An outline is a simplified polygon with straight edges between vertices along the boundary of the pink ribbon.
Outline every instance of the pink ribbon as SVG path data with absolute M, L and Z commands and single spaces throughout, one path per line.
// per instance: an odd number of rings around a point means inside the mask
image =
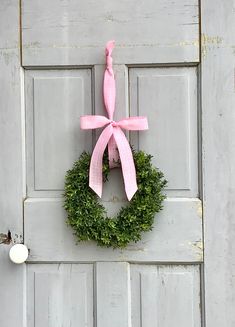
M 104 102 L 108 117 L 97 115 L 82 116 L 80 119 L 80 124 L 82 129 L 93 129 L 105 127 L 98 140 L 93 151 L 90 164 L 89 177 L 89 185 L 96 193 L 100 198 L 102 194 L 103 176 L 102 177 L 103 155 L 106 147 L 108 144 L 109 162 L 110 168 L 115 167 L 120 156 L 120 158 L 126 194 L 129 202 L 137 190 L 136 173 L 132 152 L 128 141 L 122 129 L 129 130 L 147 130 L 148 126 L 147 117 L 130 117 L 116 122 L 113 120 L 113 116 L 115 108 L 115 100 L 116 92 L 114 75 L 112 65 L 112 59 L 111 55 L 114 47 L 114 41 L 109 41 L 106 46 L 106 69 L 104 75 L 103 90 Z M 116 148 L 119 150 L 117 154 Z

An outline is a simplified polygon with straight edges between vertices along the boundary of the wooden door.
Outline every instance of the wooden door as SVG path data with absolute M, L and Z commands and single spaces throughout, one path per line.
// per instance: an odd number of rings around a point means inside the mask
M 214 196 L 213 189 L 206 184 L 209 171 L 214 169 L 208 163 L 214 145 L 209 143 L 211 134 L 204 131 L 209 121 L 201 103 L 201 97 L 206 104 L 207 95 L 201 91 L 201 79 L 206 83 L 208 63 L 205 59 L 209 41 L 211 47 L 220 44 L 220 39 L 208 39 L 200 34 L 200 8 L 197 0 L 165 1 L 93 1 L 58 0 L 42 1 L 21 0 L 19 12 L 18 1 L 5 0 L 0 5 L 3 25 L 7 32 L 4 39 L 1 63 L 6 77 L 6 108 L 2 122 L 5 137 L 3 174 L 4 198 L 3 205 L 2 264 L 3 281 L 16 291 L 16 297 L 11 298 L 15 310 L 13 316 L 5 302 L 1 326 L 11 326 L 43 327 L 91 326 L 104 327 L 145 327 L 162 326 L 202 327 L 207 318 L 209 326 L 218 326 L 212 317 L 218 302 L 213 302 L 209 275 L 212 271 L 214 262 L 211 258 L 211 240 L 212 220 L 203 228 L 202 199 L 205 203 Z M 116 119 L 136 115 L 147 115 L 149 122 L 149 131 L 140 134 L 130 133 L 129 138 L 134 147 L 152 154 L 154 163 L 163 171 L 168 180 L 167 195 L 163 210 L 156 218 L 153 231 L 145 234 L 140 242 L 129 245 L 124 251 L 97 247 L 94 242 L 76 243 L 72 231 L 65 223 L 66 215 L 62 207 L 64 175 L 83 150 L 92 151 L 96 136 L 88 131 L 80 131 L 79 116 L 86 114 L 105 114 L 102 99 L 102 86 L 104 67 L 104 46 L 109 39 L 115 39 L 116 47 L 113 53 L 117 89 L 116 110 Z M 111 171 L 110 181 L 105 186 L 102 200 L 109 213 L 114 214 L 126 203 L 120 170 Z M 31 251 L 26 264 L 16 266 L 8 262 L 6 256 L 8 244 L 24 242 Z M 207 261 L 203 257 L 203 240 L 208 236 L 208 240 Z M 205 299 L 209 310 L 208 318 L 204 315 Z M 203 57 L 205 76 L 201 71 L 201 53 Z M 20 49 L 16 37 L 18 29 L 20 33 Z M 205 209 L 210 219 L 210 203 Z M 208 292 L 204 292 L 204 280 L 208 286 Z M 233 326 L 228 323 L 220 326 Z M 9 20 L 4 15 L 6 10 Z

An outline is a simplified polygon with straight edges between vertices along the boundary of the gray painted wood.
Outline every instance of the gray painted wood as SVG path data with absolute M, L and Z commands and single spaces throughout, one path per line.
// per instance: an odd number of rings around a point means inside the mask
M 122 326 L 131 327 L 131 307 L 130 280 L 130 270 L 129 263 L 125 262 L 98 262 L 96 265 L 96 281 L 97 303 L 97 327 L 117 327 Z
M 163 171 L 168 181 L 167 192 L 168 196 L 198 197 L 198 137 L 197 132 L 198 128 L 197 109 L 197 69 L 194 67 L 175 67 L 162 68 L 130 68 L 130 114 L 134 116 L 138 115 L 142 116 L 147 115 L 149 124 L 149 131 L 131 134 L 131 143 L 153 155 L 153 163 Z
M 27 297 L 27 327 L 47 327 L 82 326 L 93 327 L 93 264 L 49 264 L 40 264 L 36 265 L 27 265 L 27 288 L 28 292 Z
M 150 265 L 130 264 L 126 262 L 98 262 L 95 266 L 95 275 L 93 275 L 93 264 L 28 264 L 27 269 L 27 326 L 46 326 L 50 327 L 57 326 L 93 326 L 93 309 L 96 319 L 95 325 L 104 327 L 108 326 L 115 327 L 119 326 L 152 327 L 158 326 L 165 327 L 177 326 L 188 327 L 200 327 L 200 292 L 199 265 Z M 92 298 L 95 292 L 96 300 Z
M 115 62 L 133 64 L 140 63 L 199 62 L 199 15 L 198 0 L 162 1 L 149 0 L 141 1 L 109 1 L 103 0 L 98 2 L 94 0 L 89 1 L 83 0 L 78 2 L 74 0 L 67 1 L 52 0 L 48 2 L 40 1 L 22 0 L 23 65 L 27 66 L 44 65 L 90 65 L 104 62 L 103 53 L 104 44 L 110 39 L 115 39 L 117 44 L 115 52 Z
M 80 155 L 84 150 L 91 151 L 92 145 L 92 131 L 82 131 L 80 128 L 80 115 L 92 114 L 91 93 L 91 72 L 88 68 L 79 70 L 34 70 L 26 71 L 25 89 L 26 117 L 27 166 L 27 184 L 28 196 L 61 196 L 64 188 L 64 178 L 66 171 L 72 167 L 73 163 Z
M 123 65 L 115 65 L 115 71 L 117 82 L 117 120 L 128 115 L 129 108 L 128 97 L 129 91 L 131 98 L 130 115 L 149 115 L 150 131 L 142 133 L 139 147 L 150 153 L 157 153 L 162 160 L 161 169 L 170 171 L 168 178 L 175 189 L 169 190 L 168 195 L 172 197 L 166 202 L 166 208 L 160 216 L 155 231 L 144 237 L 143 242 L 122 253 L 116 252 L 114 260 L 124 260 L 171 261 L 184 261 L 197 262 L 202 260 L 202 241 L 201 202 L 196 198 L 192 198 L 193 195 L 197 196 L 198 183 L 197 164 L 197 125 L 196 72 L 195 68 L 144 68 L 132 69 L 128 80 L 128 69 Z M 99 249 L 92 243 L 75 246 L 75 240 L 71 236 L 72 231 L 65 226 L 66 217 L 60 200 L 52 198 L 62 196 L 62 187 L 60 191 L 47 189 L 37 190 L 34 184 L 37 179 L 37 171 L 41 174 L 46 183 L 50 183 L 52 174 L 54 181 L 62 185 L 65 172 L 71 166 L 73 161 L 82 150 L 89 150 L 91 145 L 91 133 L 84 137 L 84 131 L 80 131 L 77 111 L 81 110 L 81 114 L 91 113 L 91 107 L 89 99 L 85 100 L 89 105 L 77 107 L 75 101 L 69 97 L 63 96 L 69 75 L 73 76 L 71 80 L 70 93 L 78 88 L 75 82 L 85 74 L 88 81 L 83 83 L 83 91 L 87 98 L 91 97 L 91 90 L 89 70 L 74 69 L 70 70 L 51 70 L 43 69 L 36 71 L 27 70 L 26 89 L 27 128 L 28 178 L 28 196 L 39 197 L 36 201 L 30 198 L 25 202 L 25 230 L 27 243 L 32 250 L 30 260 L 60 260 L 64 261 L 77 260 L 86 261 L 107 260 L 107 253 L 111 254 L 108 260 L 112 260 L 113 251 Z M 116 214 L 122 205 L 127 205 L 122 179 L 121 170 L 114 170 L 110 177 L 110 181 L 105 184 L 102 202 L 110 215 Z M 94 107 L 97 114 L 105 114 L 102 104 L 102 96 L 103 66 L 96 65 L 93 70 L 94 92 Z M 171 124 L 177 127 L 176 132 L 160 126 L 154 127 L 156 113 L 163 125 Z M 155 78 L 167 78 L 164 87 L 154 82 Z M 143 86 L 139 88 L 139 95 L 137 95 L 137 79 L 144 78 Z M 146 87 L 148 78 L 153 84 L 153 88 L 148 87 L 151 93 L 146 94 Z M 36 76 L 41 85 L 33 88 L 33 80 Z M 145 102 L 140 100 L 141 96 L 149 103 L 149 108 L 144 111 Z M 57 104 L 66 102 L 66 111 L 63 106 L 59 109 Z M 132 135 L 131 139 L 138 149 L 137 140 Z M 72 252 L 68 255 L 66 248 L 73 248 Z M 160 143 L 166 144 L 165 148 L 158 148 Z M 60 100 L 54 99 L 56 94 L 60 94 Z M 175 158 L 176 164 L 171 166 L 172 158 Z M 162 109 L 157 111 L 155 107 L 155 103 Z M 64 158 L 66 153 L 71 162 L 69 167 L 69 160 Z M 66 139 L 66 143 L 61 143 L 62 138 Z M 54 114 L 56 118 L 56 125 L 53 119 Z M 179 200 L 184 195 L 189 197 Z M 163 229 L 158 224 L 166 225 Z M 154 134 L 160 129 L 160 134 Z M 165 141 L 158 143 L 158 139 Z M 153 96 L 158 93 L 158 98 Z M 181 133 L 178 137 L 174 134 Z M 182 151 L 178 155 L 177 150 Z M 50 236 L 50 242 L 46 241 Z M 142 90 L 145 96 L 141 95 Z M 153 146 L 148 148 L 149 144 Z
M 3 327 L 15 326 L 20 327 L 25 327 L 25 311 L 26 307 L 25 286 L 25 264 L 21 265 L 17 265 L 12 263 L 9 259 L 9 255 L 10 245 L 0 244 L 0 326 Z
M 165 266 L 143 265 L 131 265 L 131 294 L 132 316 L 132 326 L 139 327 L 171 327 L 175 326 L 188 327 L 201 327 L 200 312 L 200 291 L 199 266 Z
M 0 255 L 0 326 L 5 327 L 14 326 L 23 327 L 24 323 L 24 308 L 25 304 L 24 289 L 24 265 L 20 266 L 16 266 L 9 261 L 8 255 L 12 242 L 17 242 L 22 241 L 23 233 L 23 208 L 22 145 L 22 126 L 20 100 L 21 85 L 20 66 L 19 31 L 19 2 L 15 0 L 2 0 L 0 3 L 0 85 L 1 92 L 0 101 L 0 149 L 1 153 L 0 168 Z M 7 238 L 8 230 L 11 231 L 12 241 Z
M 235 3 L 231 0 L 225 2 L 206 0 L 202 2 L 202 104 L 202 122 L 203 160 L 204 217 L 205 245 L 205 283 L 206 327 L 217 327 L 222 326 L 231 327 L 235 326 L 235 248 L 234 244 L 235 236 L 235 191 L 234 187 L 235 173 L 234 167 L 235 151 L 235 117 L 234 113 L 235 103 L 235 87 L 234 83 L 235 59 L 234 55 L 235 35 Z
M 103 64 L 103 47 L 108 38 L 117 39 L 116 63 L 132 65 L 140 64 L 144 70 L 150 72 L 144 64 L 199 62 L 198 2 L 194 1 L 184 1 L 134 2 L 106 3 L 89 2 L 89 9 L 96 8 L 88 13 L 88 2 L 83 2 L 78 12 L 76 2 L 52 0 L 48 2 L 23 0 L 23 64 L 27 66 L 46 66 Z M 234 190 L 230 183 L 234 178 L 232 162 L 234 149 L 234 33 L 234 2 L 230 0 L 223 2 L 206 0 L 201 2 L 202 14 L 202 100 L 203 184 L 205 259 L 205 294 L 207 327 L 233 327 L 235 323 L 234 302 L 234 239 L 235 233 L 233 220 L 234 206 Z M 58 199 L 27 199 L 25 207 L 25 220 L 26 240 L 31 248 L 30 261 L 49 260 L 45 267 L 45 276 L 40 272 L 41 264 L 29 266 L 28 277 L 29 300 L 34 291 L 30 277 L 39 271 L 39 283 L 43 284 L 46 278 L 52 289 L 54 273 L 59 281 L 67 283 L 69 273 L 56 266 L 57 273 L 50 262 L 57 260 L 100 260 L 143 261 L 136 275 L 142 274 L 142 318 L 137 315 L 136 326 L 141 323 L 150 326 L 149 313 L 161 322 L 175 325 L 174 316 L 180 325 L 200 325 L 199 311 L 188 307 L 189 303 L 198 304 L 198 285 L 198 270 L 185 265 L 183 275 L 177 275 L 179 267 L 173 267 L 169 276 L 163 278 L 164 283 L 170 281 L 166 288 L 159 285 L 157 268 L 151 268 L 146 264 L 149 257 L 154 261 L 170 261 L 196 262 L 202 260 L 201 237 L 201 205 L 198 199 L 169 199 L 154 232 L 148 234 L 141 244 L 131 245 L 126 252 L 98 249 L 92 244 L 75 246 L 72 240 L 68 240 L 72 232 L 63 225 L 65 217 Z M 15 0 L 2 0 L 0 4 L 0 46 L 1 88 L 3 95 L 0 101 L 1 106 L 0 137 L 1 147 L 0 192 L 1 217 L 0 222 L 0 233 L 4 235 L 11 229 L 14 242 L 22 240 L 22 201 L 24 194 L 24 170 L 22 166 L 24 135 L 24 114 L 20 107 L 19 3 Z M 23 277 L 25 266 L 16 266 L 10 263 L 8 258 L 9 244 L 0 244 L 0 286 L 2 294 L 0 298 L 1 313 L 0 318 L 0 327 L 21 326 L 26 324 L 24 315 L 25 301 Z M 150 300 L 150 292 L 161 286 L 162 299 L 158 318 L 148 304 Z M 172 315 L 175 294 L 188 310 L 182 322 L 179 310 Z M 59 298 L 53 304 L 53 317 L 61 317 Z M 41 299 L 42 312 L 39 305 L 35 310 L 38 315 L 37 325 L 43 315 L 43 304 Z M 68 312 L 59 320 L 67 323 Z M 158 304 L 157 296 L 153 296 L 153 306 Z M 76 278 L 72 284 L 83 287 Z M 61 288 L 50 295 L 64 293 Z M 54 187 L 58 188 L 59 182 L 53 179 Z M 122 277 L 126 286 L 125 268 Z M 127 92 L 120 103 L 126 102 Z M 177 283 L 183 286 L 180 294 Z M 31 312 L 28 306 L 28 324 Z M 44 295 L 38 287 L 39 297 Z M 112 303 L 104 302 L 107 308 Z M 25 99 L 32 98 L 32 92 Z M 126 83 L 121 87 L 127 90 Z M 122 65 L 123 72 L 128 70 Z M 55 227 L 58 233 L 53 235 Z M 162 237 L 161 245 L 158 237 Z M 103 308 L 99 302 L 101 313 Z M 161 233 L 156 233 L 158 227 Z M 33 301 L 27 301 L 31 306 Z
M 158 305 L 159 314 L 157 318 L 161 325 L 174 323 L 170 316 L 176 296 L 178 301 L 175 307 L 175 321 L 182 326 L 200 326 L 199 297 L 199 269 L 188 265 L 202 262 L 202 219 L 201 202 L 198 198 L 196 176 L 197 154 L 193 157 L 197 145 L 195 129 L 197 125 L 196 76 L 194 67 L 168 68 L 171 74 L 164 77 L 165 87 L 158 89 L 159 85 L 154 76 L 158 69 L 149 67 L 165 63 L 170 64 L 199 62 L 198 3 L 194 0 L 137 2 L 133 1 L 109 2 L 81 1 L 78 8 L 77 2 L 52 0 L 48 2 L 22 0 L 22 43 L 23 64 L 29 68 L 25 73 L 25 91 L 22 95 L 22 109 L 26 103 L 26 120 L 20 108 L 19 58 L 17 33 L 19 12 L 18 2 L 4 1 L 2 7 L 4 28 L 7 32 L 3 49 L 2 61 L 7 72 L 5 81 L 10 82 L 6 99 L 6 111 L 1 125 L 6 141 L 2 154 L 6 160 L 3 172 L 5 193 L 4 230 L 8 223 L 18 231 L 17 235 L 22 235 L 22 202 L 25 180 L 27 176 L 28 192 L 24 207 L 24 220 L 25 242 L 30 249 L 26 278 L 22 279 L 26 265 L 15 266 L 7 260 L 8 246 L 4 245 L 2 261 L 5 267 L 0 271 L 7 275 L 1 282 L 12 296 L 10 306 L 3 303 L 3 327 L 24 325 L 35 326 L 90 326 L 129 327 L 133 324 L 150 325 L 149 315 L 155 316 L 154 305 Z M 142 71 L 145 75 L 139 93 L 139 101 L 145 93 L 151 122 L 155 120 L 153 102 L 158 101 L 161 107 L 169 108 L 173 103 L 178 111 L 172 117 L 167 109 L 161 119 L 165 122 L 169 118 L 179 124 L 180 133 L 181 148 L 184 159 L 182 163 L 185 170 L 177 171 L 181 177 L 173 186 L 174 191 L 166 201 L 164 210 L 155 222 L 155 230 L 144 235 L 141 242 L 131 245 L 124 251 L 99 248 L 92 242 L 76 245 L 70 228 L 66 226 L 61 196 L 62 188 L 62 175 L 81 150 L 90 150 L 91 138 L 89 132 L 82 133 L 78 128 L 80 114 L 102 111 L 101 94 L 105 41 L 115 37 L 117 44 L 115 55 L 115 72 L 117 79 L 117 118 L 134 113 L 133 101 L 137 98 L 137 90 L 134 85 L 133 72 Z M 111 214 L 125 201 L 120 174 L 116 171 L 112 176 L 115 182 L 109 185 L 105 192 L 104 202 Z M 22 165 L 22 145 L 26 138 L 20 127 L 25 125 L 26 129 L 27 166 L 25 175 Z M 135 282 L 141 274 L 141 296 L 136 300 L 141 303 L 141 319 L 136 309 L 135 293 L 140 293 L 140 284 Z M 185 267 L 166 267 L 170 262 L 185 263 Z M 147 93 L 145 80 L 154 82 L 153 88 Z M 162 269 L 160 274 L 165 286 L 159 283 L 158 269 Z M 163 268 L 156 268 L 159 261 L 166 264 Z M 12 58 L 5 54 L 14 49 Z M 182 314 L 178 311 L 181 304 L 184 308 Z M 131 66 L 130 77 L 126 64 Z M 129 262 L 140 264 L 134 268 Z M 159 298 L 154 290 L 159 287 Z M 120 194 L 116 198 L 116 186 Z M 163 132 L 161 137 L 169 140 Z M 12 307 L 16 309 L 10 317 Z M 177 169 L 183 168 L 177 162 Z M 12 218 L 6 219 L 13 212 Z M 106 314 L 111 313 L 111 320 Z M 8 9 L 10 15 L 4 14 Z M 129 107 L 129 96 L 132 103 Z M 96 268 L 93 272 L 93 262 Z M 153 300 L 150 304 L 151 293 Z
M 72 230 L 65 225 L 66 216 L 62 208 L 62 200 L 58 198 L 56 199 L 44 199 L 27 199 L 25 202 L 25 241 L 30 249 L 29 262 L 46 261 L 80 261 L 84 262 L 97 261 L 110 261 L 173 262 L 200 262 L 203 260 L 202 237 L 202 221 L 201 202 L 197 199 L 169 198 L 165 203 L 164 209 L 156 219 L 153 231 L 144 234 L 142 240 L 138 243 L 129 245 L 126 250 L 119 250 L 105 249 L 98 247 L 92 242 L 86 242 L 76 245 L 75 240 L 72 236 Z
M 1 33 L 0 38 L 0 54 L 1 76 L 0 82 L 1 92 L 0 103 L 1 111 L 0 122 L 1 126 L 0 131 L 0 147 L 1 151 L 0 170 L 0 195 L 1 217 L 0 221 L 1 227 L 0 233 L 6 233 L 9 228 L 12 232 L 14 238 L 14 234 L 22 235 L 22 200 L 23 196 L 22 165 L 22 137 L 21 106 L 21 90 L 20 57 L 18 39 L 18 1 L 4 0 L 0 2 L 0 29 Z

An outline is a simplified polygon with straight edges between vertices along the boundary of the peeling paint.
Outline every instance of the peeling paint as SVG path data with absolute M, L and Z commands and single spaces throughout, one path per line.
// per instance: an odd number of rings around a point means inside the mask
M 201 41 L 203 45 L 211 44 L 218 45 L 222 43 L 223 39 L 222 37 L 216 36 L 209 36 L 205 34 L 202 34 L 201 37 Z
M 203 217 L 203 213 L 202 204 L 200 201 L 197 205 L 197 214 L 200 219 L 204 218 Z
M 194 46 L 198 46 L 199 44 L 199 40 L 197 39 L 192 39 L 194 40 L 190 40 L 180 41 L 176 43 L 161 43 L 157 42 L 151 43 L 116 43 L 115 48 L 129 48 L 148 47 L 153 47 L 164 46 L 168 47 L 194 45 Z M 61 44 L 51 44 L 52 47 L 57 48 L 74 48 L 78 49 L 95 48 L 101 48 L 104 46 L 100 44 L 87 44 L 83 45 L 75 44 L 59 43 Z M 40 42 L 30 42 L 24 44 L 24 48 L 33 48 L 35 47 L 40 48 L 41 46 Z M 111 20 L 113 18 L 108 16 L 107 15 L 107 19 Z
M 218 36 L 211 36 L 204 34 L 202 34 L 201 37 L 201 52 L 202 58 L 205 58 L 207 53 L 210 48 L 210 46 L 218 46 L 223 43 L 223 38 Z
M 134 49 L 132 48 L 153 47 L 169 47 L 182 46 L 180 47 L 188 46 L 192 46 L 199 47 L 199 39 L 195 39 L 193 40 L 188 40 L 182 41 L 175 43 L 155 43 L 127 44 L 129 43 L 123 44 L 117 43 L 116 45 L 116 49 L 121 48 L 119 49 L 125 48 L 129 48 Z M 51 44 L 52 49 L 53 48 L 60 49 L 87 49 L 92 48 L 90 49 L 97 48 L 101 48 L 102 46 L 98 44 L 90 45 L 89 44 L 83 45 L 73 44 L 61 43 L 59 44 Z M 39 43 L 41 42 L 33 42 L 29 43 L 25 43 L 24 45 L 24 49 L 44 48 L 46 48 Z
M 5 244 L 7 245 L 12 244 L 23 243 L 23 236 L 20 234 L 14 233 L 9 230 L 8 231 L 7 233 L 0 233 L 0 244 Z
M 202 240 L 197 240 L 199 241 L 192 242 L 188 242 L 188 244 L 192 247 L 195 252 L 197 256 L 197 260 L 201 262 L 202 260 L 203 262 L 203 244 Z
M 231 47 L 233 55 L 235 55 L 235 45 L 232 45 Z
M 12 239 L 10 230 L 9 229 L 8 233 L 4 234 L 5 233 L 0 233 L 0 244 L 5 244 L 9 245 L 11 243 Z
M 201 251 L 203 250 L 203 242 L 201 241 L 197 241 L 192 244 Z
M 181 47 L 186 46 L 194 46 L 198 47 L 199 45 L 199 40 L 197 39 L 189 41 L 182 41 L 175 45 L 183 46 Z
M 137 245 L 130 245 L 125 249 L 124 249 L 119 252 L 119 260 L 123 261 L 127 261 L 129 260 L 129 256 L 128 253 L 133 252 L 145 252 L 147 255 L 148 249 L 149 248 L 142 247 Z M 142 245 L 144 246 L 146 242 L 142 242 Z
M 25 49 L 30 48 L 40 48 L 40 42 L 36 41 L 37 42 L 32 42 L 25 44 L 24 43 L 24 48 L 27 48 Z
M 18 55 L 18 49 L 0 49 L 0 57 L 2 57 L 3 58 L 6 65 L 9 65 L 10 61 L 11 63 L 12 58 L 17 57 Z
M 138 246 L 132 246 L 134 247 L 130 247 L 126 250 L 129 251 L 133 251 L 142 252 L 146 252 L 147 250 L 148 249 Z
M 115 196 L 113 196 L 109 199 L 106 201 L 102 201 L 108 203 L 110 202 L 113 203 L 125 203 L 127 202 L 125 197 L 121 198 L 118 198 L 120 197 L 113 195 Z

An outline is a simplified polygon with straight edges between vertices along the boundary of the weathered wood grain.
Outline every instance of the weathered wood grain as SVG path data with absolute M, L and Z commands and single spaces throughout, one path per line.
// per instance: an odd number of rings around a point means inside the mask
M 131 292 L 132 314 L 132 326 L 139 327 L 170 327 L 174 326 L 187 327 L 201 327 L 200 310 L 200 289 L 199 266 L 195 265 L 177 266 L 174 265 L 170 266 L 166 265 L 162 266 L 156 265 L 137 265 L 131 265 Z
M 130 136 L 132 144 L 145 151 L 153 156 L 152 160 L 154 165 L 162 170 L 168 182 L 166 189 L 168 196 L 198 197 L 198 126 L 197 85 L 197 71 L 196 67 L 159 67 L 155 68 L 130 68 L 130 116 L 148 116 L 149 130 L 144 132 L 132 132 Z
M 1 92 L 0 101 L 0 149 L 1 153 L 0 168 L 0 231 L 2 241 L 0 245 L 0 326 L 3 327 L 15 326 L 22 327 L 24 322 L 23 310 L 25 305 L 24 290 L 24 266 L 17 266 L 10 262 L 8 255 L 12 242 L 16 242 L 22 241 L 23 233 L 23 204 L 22 149 L 22 127 L 20 99 L 21 86 L 20 69 L 19 20 L 19 1 L 15 0 L 2 0 L 0 3 L 0 88 Z M 6 236 L 3 242 L 4 236 Z
M 1 126 L 0 131 L 0 147 L 1 151 L 0 170 L 0 199 L 1 217 L 0 222 L 1 228 L 0 233 L 6 233 L 10 229 L 12 233 L 22 234 L 22 201 L 23 197 L 22 156 L 22 142 L 21 99 L 20 55 L 19 48 L 19 20 L 18 18 L 19 10 L 17 1 L 5 0 L 0 3 L 0 59 L 1 70 L 0 79 L 1 96 L 0 99 L 0 106 L 1 110 L 0 121 Z
M 82 326 L 93 327 L 93 264 L 40 264 L 36 265 L 27 265 L 27 327 L 49 327 Z
M 129 263 L 125 262 L 98 262 L 96 265 L 96 280 L 97 308 L 96 312 L 97 316 L 97 327 L 117 327 L 122 326 L 127 327 L 131 327 L 131 301 L 130 278 L 130 268 Z
M 85 149 L 90 152 L 92 148 L 92 131 L 82 131 L 80 128 L 80 115 L 92 114 L 91 77 L 91 73 L 90 69 L 79 69 L 77 70 L 30 70 L 26 71 L 25 82 L 26 131 L 27 155 L 27 195 L 32 197 L 61 196 L 64 188 L 64 179 L 66 171 L 71 168 L 74 162 Z
M 80 326 L 115 327 L 121 326 L 126 327 L 153 327 L 157 326 L 166 327 L 176 326 L 189 327 L 201 327 L 200 312 L 200 267 L 196 265 L 154 265 L 130 264 L 126 262 L 97 262 L 94 266 L 94 274 L 92 264 L 70 263 L 51 263 L 27 264 L 27 327 L 34 327 L 36 322 L 37 327 L 72 326 Z
M 66 215 L 62 208 L 62 199 L 46 199 L 37 198 L 33 199 L 27 199 L 25 203 L 25 241 L 31 250 L 29 260 L 30 262 L 43 261 L 79 261 L 83 262 L 98 261 L 127 261 L 156 262 L 201 262 L 203 259 L 202 238 L 202 231 L 201 200 L 195 199 L 173 198 L 166 200 L 164 209 L 157 217 L 155 222 L 153 231 L 143 234 L 142 240 L 138 243 L 129 245 L 126 250 L 116 250 L 97 247 L 96 243 L 92 242 L 84 242 L 76 245 L 75 240 L 72 236 L 72 230 L 65 225 Z M 110 205 L 110 212 L 114 207 Z
M 93 242 L 76 245 L 70 229 L 66 227 L 61 195 L 63 173 L 71 162 L 76 151 L 89 150 L 91 146 L 91 139 L 88 131 L 83 138 L 77 130 L 80 115 L 89 112 L 101 113 L 101 99 L 104 45 L 108 39 L 115 38 L 117 46 L 115 50 L 115 72 L 117 79 L 117 118 L 131 114 L 129 99 L 133 81 L 128 74 L 128 65 L 135 69 L 139 63 L 149 79 L 153 68 L 165 63 L 169 65 L 199 63 L 199 37 L 198 4 L 197 0 L 165 1 L 100 1 L 50 0 L 50 2 L 22 0 L 22 43 L 23 65 L 27 66 L 25 85 L 25 91 L 20 100 L 19 25 L 19 1 L 3 0 L 0 6 L 2 19 L 0 25 L 6 31 L 1 48 L 4 78 L 3 89 L 7 95 L 4 99 L 5 110 L 1 124 L 1 132 L 5 138 L 4 149 L 2 153 L 4 159 L 2 172 L 4 197 L 2 201 L 4 217 L 2 234 L 8 243 L 8 229 L 17 231 L 11 236 L 22 235 L 22 222 L 25 175 L 29 187 L 24 207 L 24 219 L 25 243 L 31 248 L 26 277 L 22 278 L 25 272 L 25 265 L 17 267 L 9 262 L 7 244 L 2 244 L 1 275 L 5 274 L 0 286 L 8 291 L 5 299 L 0 299 L 0 304 L 4 311 L 1 326 L 61 326 L 77 325 L 118 326 L 129 327 L 131 323 L 131 292 L 139 292 L 139 286 L 131 281 L 142 273 L 141 320 L 136 316 L 136 323 L 149 326 L 152 322 L 149 318 L 156 302 L 156 287 L 160 279 L 167 285 L 159 287 L 160 301 L 158 321 L 162 326 L 173 322 L 169 314 L 176 296 L 179 300 L 175 308 L 175 321 L 182 326 L 200 325 L 199 300 L 199 270 L 197 264 L 203 261 L 202 240 L 202 221 L 201 202 L 198 198 L 196 138 L 197 115 L 195 109 L 197 105 L 196 94 L 196 76 L 194 67 L 180 68 L 187 74 L 180 78 L 170 75 L 166 83 L 169 87 L 159 91 L 169 97 L 170 105 L 175 102 L 171 98 L 175 84 L 180 96 L 174 98 L 182 121 L 182 135 L 186 135 L 186 142 L 182 147 L 184 169 L 180 171 L 181 179 L 173 185 L 176 191 L 166 201 L 164 210 L 158 217 L 153 231 L 144 235 L 140 243 L 131 245 L 124 251 L 98 248 Z M 104 195 L 104 202 L 111 214 L 124 202 L 121 197 L 115 200 L 116 182 L 122 195 L 120 174 L 113 175 L 115 182 Z M 152 265 L 160 262 L 168 266 L 170 262 L 185 263 L 185 267 L 162 267 L 163 275 L 156 275 L 157 267 Z M 157 101 L 153 90 L 153 95 L 143 92 L 149 104 L 151 123 L 155 115 L 150 101 Z M 24 123 L 26 127 L 27 166 L 25 174 L 23 166 Z M 26 120 L 19 100 L 26 101 Z M 179 310 L 178 305 L 184 305 L 185 320 Z M 134 272 L 129 262 L 140 263 Z M 159 104 L 163 110 L 167 106 L 162 99 Z M 169 119 L 169 113 L 164 112 L 162 120 Z M 191 144 L 187 138 L 190 130 L 193 140 Z M 188 80 L 193 81 L 189 92 L 187 86 Z M 107 312 L 112 314 L 111 321 L 107 320 Z M 187 156 L 190 151 L 194 152 L 194 157 Z M 153 294 L 153 305 L 148 302 Z M 97 267 L 93 273 L 93 261 Z M 192 191 L 187 193 L 192 184 Z M 49 172 L 46 176 L 46 166 Z M 11 300 L 11 305 L 5 302 Z M 93 301 L 97 302 L 93 308 Z
M 74 0 L 51 0 L 47 2 L 39 0 L 22 0 L 23 65 L 27 66 L 54 65 L 87 65 L 104 63 L 103 48 L 108 39 L 116 39 L 115 62 L 131 64 L 144 63 L 195 62 L 199 62 L 199 12 L 197 0 L 182 0 L 178 1 L 164 0 L 127 1 L 85 0 L 78 1 Z
M 15 326 L 20 327 L 24 327 L 24 315 L 26 302 L 25 293 L 25 265 L 17 265 L 12 263 L 9 258 L 9 250 L 11 245 L 5 245 L 1 244 L 0 247 L 0 311 L 0 326 L 3 327 Z
M 235 174 L 234 164 L 235 156 L 235 86 L 234 82 L 235 62 L 235 4 L 233 0 L 222 1 L 202 0 L 202 80 L 202 130 L 203 152 L 203 187 L 205 256 L 205 283 L 206 327 L 217 327 L 221 326 L 231 327 L 235 326 L 235 241 L 235 190 L 234 186 Z

